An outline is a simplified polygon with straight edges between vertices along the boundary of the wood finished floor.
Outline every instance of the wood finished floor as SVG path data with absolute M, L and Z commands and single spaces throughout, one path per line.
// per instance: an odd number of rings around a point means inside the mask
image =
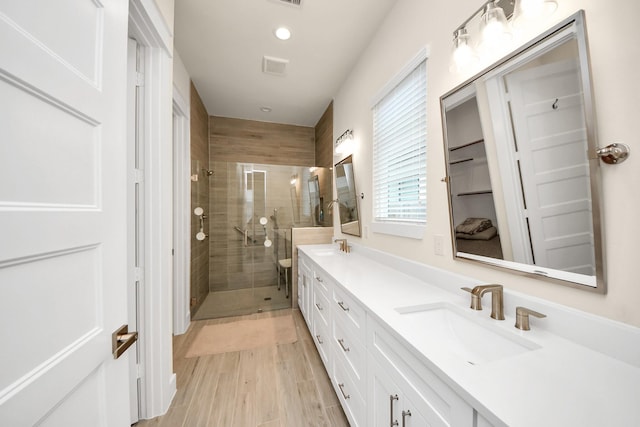
M 163 416 L 139 422 L 136 427 L 190 427 L 203 426 L 220 427 L 224 426 L 245 427 L 349 426 L 317 351 L 299 310 L 287 309 L 249 315 L 192 322 L 187 333 L 174 338 L 174 370 L 177 375 L 177 393 L 167 413 Z M 237 320 L 293 314 L 299 341 L 291 344 L 276 345 L 258 349 L 185 359 L 186 351 L 199 330 L 205 325 L 230 322 Z

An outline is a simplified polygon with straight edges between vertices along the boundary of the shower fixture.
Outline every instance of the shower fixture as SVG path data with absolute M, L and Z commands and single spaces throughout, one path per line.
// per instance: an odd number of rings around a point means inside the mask
M 202 170 L 205 175 L 207 176 L 211 176 L 215 173 L 214 172 L 213 170 L 203 168 Z
M 209 236 L 204 232 L 204 220 L 208 218 L 207 217 L 204 212 L 204 209 L 201 207 L 196 207 L 194 210 L 194 215 L 198 216 L 199 218 L 200 224 L 200 228 L 198 232 L 196 234 L 196 238 L 198 241 L 202 241 Z

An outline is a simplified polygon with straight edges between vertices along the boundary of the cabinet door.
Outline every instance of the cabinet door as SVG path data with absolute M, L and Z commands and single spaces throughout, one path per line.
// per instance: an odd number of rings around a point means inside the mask
M 312 288 L 311 287 L 312 282 L 310 272 L 304 271 L 301 278 L 303 293 L 304 291 L 301 307 L 304 307 L 304 311 L 303 314 L 308 326 L 310 325 L 311 321 L 310 305 Z
M 418 408 L 408 399 L 406 395 L 397 383 L 392 380 L 387 371 L 383 369 L 374 361 L 370 359 L 369 369 L 371 373 L 371 385 L 368 403 L 369 420 L 368 424 L 373 427 L 406 427 L 431 426 L 422 415 Z
M 308 297 L 307 295 L 309 290 L 307 284 L 305 271 L 301 267 L 300 263 L 298 270 L 298 305 L 299 309 L 302 314 L 304 319 L 308 324 L 308 307 L 306 303 Z
M 304 295 L 305 289 L 303 285 L 303 274 L 299 267 L 298 269 L 297 285 L 298 289 L 298 302 L 297 300 L 299 310 L 305 319 L 306 317 L 306 311 L 304 305 L 303 307 Z
M 418 415 L 413 416 L 419 412 L 428 422 L 421 425 L 436 426 L 471 426 L 473 422 L 473 409 L 420 361 L 415 358 L 407 349 L 382 327 L 373 322 L 368 325 L 369 338 L 367 342 L 369 357 L 389 374 L 400 387 L 406 398 L 412 401 L 415 405 L 404 407 L 412 412 L 413 426 L 417 421 Z M 406 426 L 412 425 L 406 420 Z M 414 408 L 418 408 L 414 414 Z

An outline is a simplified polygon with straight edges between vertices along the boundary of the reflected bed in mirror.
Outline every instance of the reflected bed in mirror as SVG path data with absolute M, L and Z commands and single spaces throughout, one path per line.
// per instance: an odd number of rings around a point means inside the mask
M 357 236 L 361 236 L 361 231 L 359 218 L 357 194 L 355 186 L 352 156 L 349 156 L 335 165 L 335 178 L 337 194 L 337 202 L 339 209 L 339 216 L 342 233 Z
M 593 113 L 587 44 L 584 26 L 584 15 L 581 11 L 550 30 L 507 58 L 490 67 L 441 98 L 454 256 L 557 280 L 565 284 L 604 293 L 605 288 L 599 197 L 599 162 L 587 154 L 595 152 L 595 118 Z

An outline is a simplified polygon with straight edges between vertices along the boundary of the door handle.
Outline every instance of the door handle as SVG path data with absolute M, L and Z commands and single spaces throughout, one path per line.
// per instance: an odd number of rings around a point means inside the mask
M 116 330 L 112 335 L 112 351 L 114 359 L 118 359 L 131 345 L 137 341 L 138 336 L 138 332 L 128 332 L 128 325 L 125 324 Z

